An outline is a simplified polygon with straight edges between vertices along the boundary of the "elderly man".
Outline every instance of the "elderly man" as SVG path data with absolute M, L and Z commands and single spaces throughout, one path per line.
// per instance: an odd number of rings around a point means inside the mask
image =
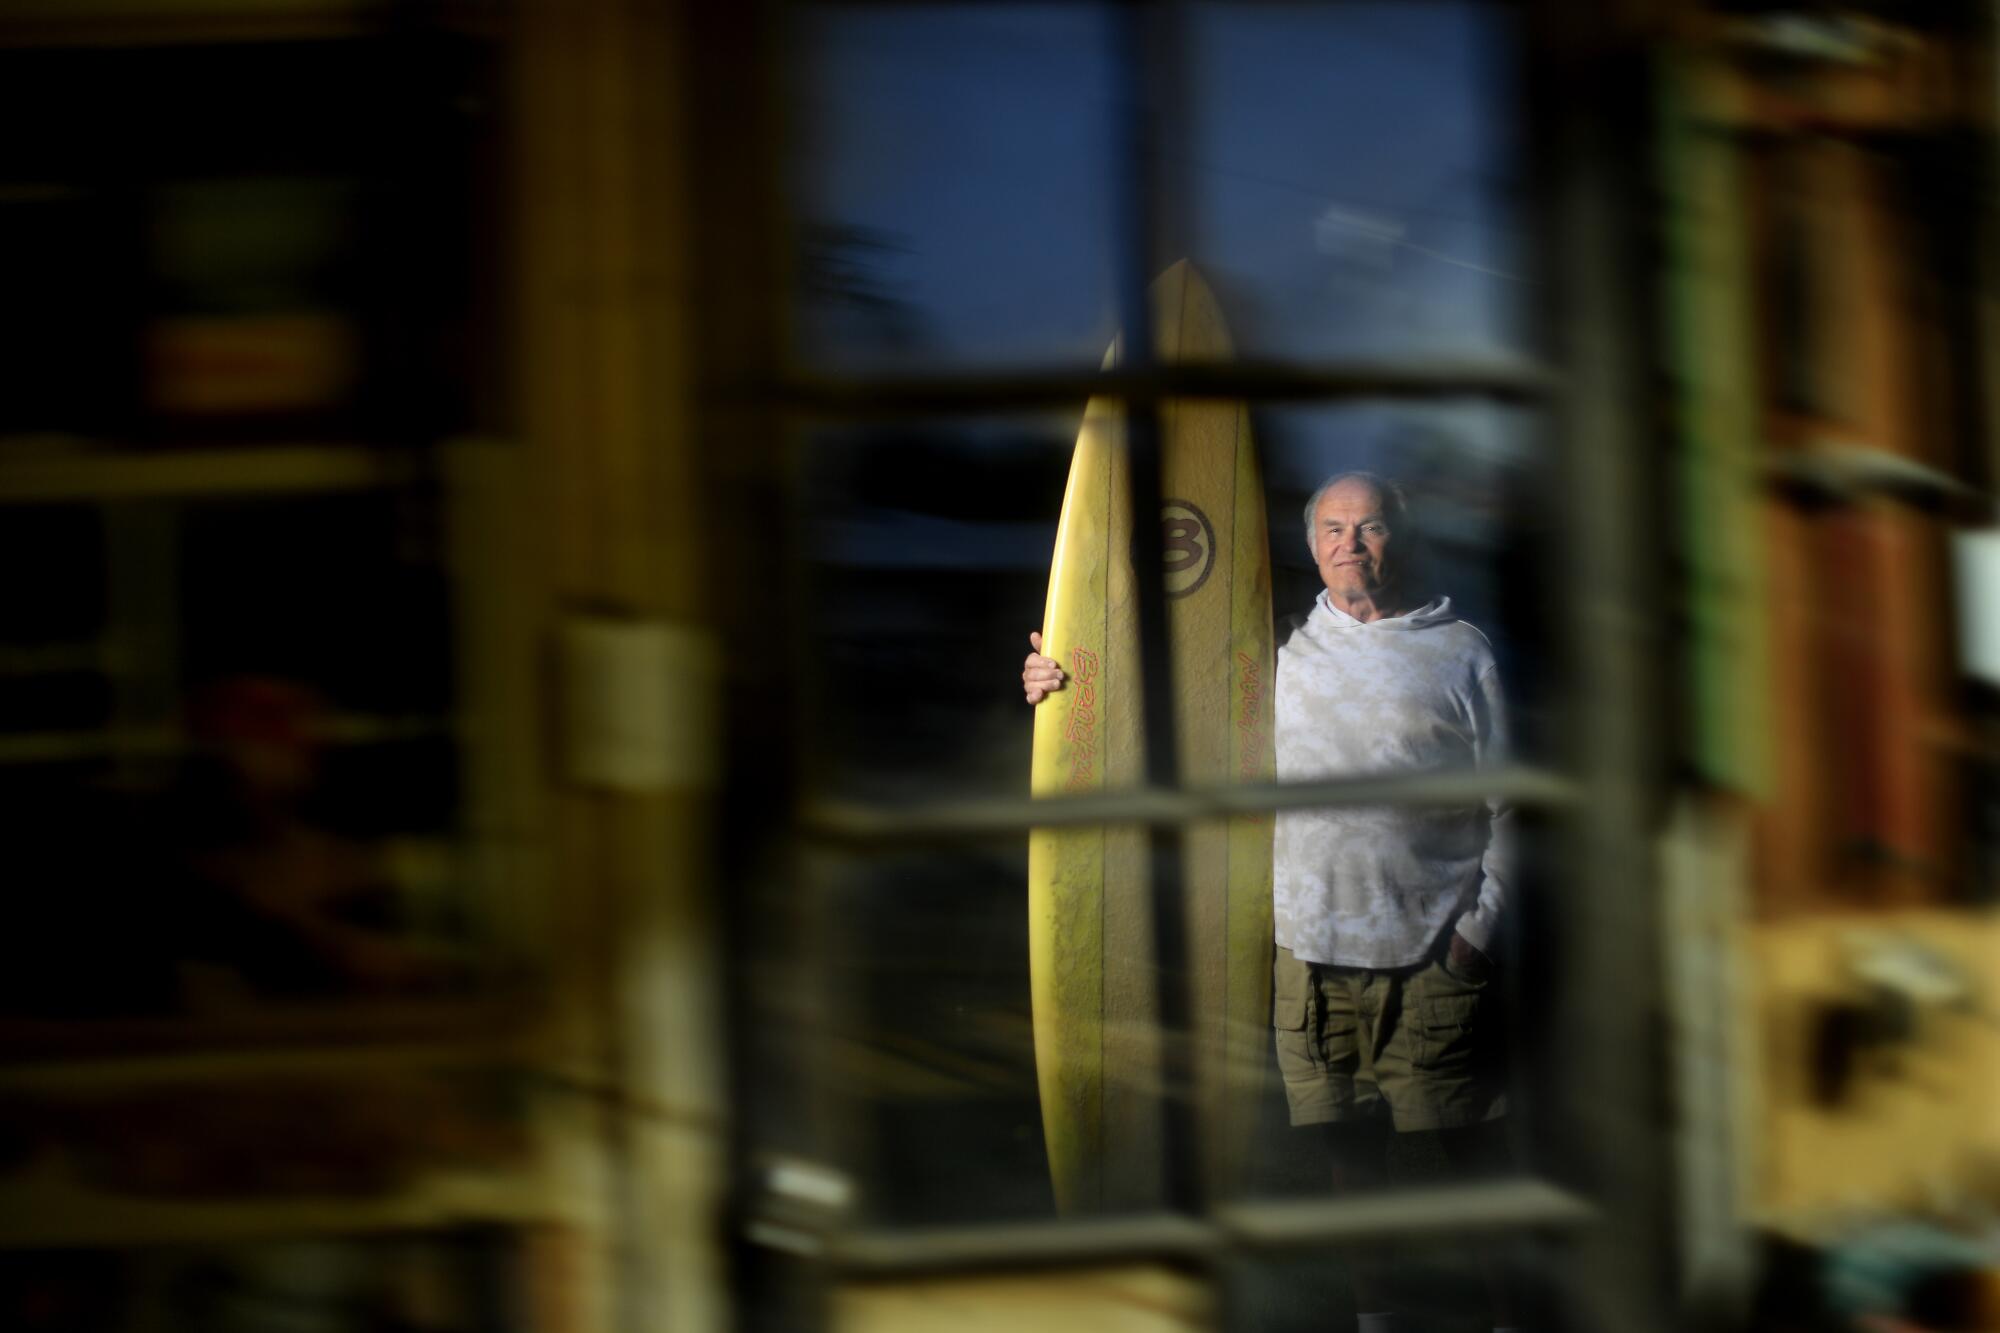
M 1510 813 L 1498 802 L 1463 809 L 1376 805 L 1279 812 L 1274 845 L 1275 960 L 1273 1021 L 1292 1124 L 1326 1126 L 1340 1183 L 1352 1189 L 1373 1183 L 1388 1156 L 1383 1121 L 1397 1131 L 1396 1159 L 1416 1165 L 1416 1174 L 1472 1169 L 1494 1153 L 1486 1127 L 1505 1112 L 1504 1071 L 1491 958 L 1512 883 Z M 1308 615 L 1290 618 L 1281 630 L 1275 705 L 1277 769 L 1281 779 L 1489 766 L 1501 756 L 1507 732 L 1494 655 L 1483 633 L 1454 614 L 1448 597 L 1422 597 L 1407 570 L 1415 539 L 1401 488 L 1374 474 L 1354 472 L 1328 478 L 1306 505 L 1306 538 L 1324 587 Z M 1038 703 L 1065 681 L 1061 665 L 1036 651 L 1025 660 L 1022 678 L 1027 702 Z M 1395 1327 L 1366 1273 L 1355 1274 L 1362 1331 Z

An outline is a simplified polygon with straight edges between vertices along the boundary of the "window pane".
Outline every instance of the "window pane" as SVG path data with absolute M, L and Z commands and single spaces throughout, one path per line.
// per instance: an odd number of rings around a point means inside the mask
M 1536 924 L 1551 918 L 1534 811 L 1478 798 L 1462 805 L 1407 807 L 1367 805 L 1279 812 L 1273 836 L 1273 1003 L 1261 1148 L 1236 1186 L 1257 1197 L 1324 1197 L 1450 1181 L 1519 1164 L 1517 1145 L 1534 1105 L 1521 1092 L 1533 1076 L 1535 998 L 1521 994 L 1544 975 L 1553 942 Z M 1287 782 L 1547 761 L 1559 667 L 1548 625 L 1544 419 L 1532 411 L 1469 400 L 1417 404 L 1380 402 L 1267 410 L 1257 420 L 1270 507 L 1279 651 L 1276 768 Z M 1356 470 L 1374 476 L 1324 492 L 1308 530 L 1305 506 L 1328 479 Z M 1430 1176 L 1409 1171 L 1408 1153 L 1428 1142 Z M 1400 488 L 1403 509 L 1381 487 Z
M 1488 825 L 1484 810 L 1471 810 L 1488 842 L 1439 883 L 1411 877 L 1387 890 L 1354 883 L 1370 866 L 1365 853 L 1385 825 L 1404 834 L 1401 842 L 1376 848 L 1378 864 L 1408 865 L 1408 855 L 1446 842 L 1449 811 L 1407 813 L 1350 806 L 1285 812 L 1278 815 L 1270 1017 L 1260 1033 L 1224 1032 L 1221 1007 L 1196 993 L 1201 1058 L 1213 1061 L 1224 1040 L 1235 1083 L 1225 1113 L 1208 1119 L 1209 1142 L 1224 1170 L 1216 1186 L 1226 1200 L 1332 1200 L 1408 1189 L 1453 1186 L 1524 1172 L 1558 1179 L 1569 1168 L 1564 1139 L 1594 1092 L 1590 1076 L 1547 1039 L 1568 926 L 1562 903 L 1575 888 L 1559 877 L 1560 829 L 1546 811 L 1515 807 Z M 1287 821 L 1327 820 L 1342 832 L 1333 857 L 1303 857 Z M 1324 872 L 1326 893 L 1301 886 L 1314 870 Z M 1459 938 L 1478 937 L 1478 954 L 1453 951 Z M 1189 912 L 1197 922 L 1205 909 L 1197 888 Z M 1434 912 L 1424 906 L 1427 892 L 1440 899 Z
M 804 448 L 805 624 L 814 794 L 909 809 L 946 796 L 1016 798 L 1027 788 L 1033 721 L 1014 693 L 1026 627 L 1040 623 L 1072 424 L 1058 417 L 859 426 L 813 434 Z M 1411 1008 L 1450 1007 L 1460 1027 L 1478 1026 L 1479 1095 L 1496 1111 L 1535 1075 L 1521 1051 L 1536 998 L 1512 999 L 1549 946 L 1533 923 L 1547 918 L 1530 811 L 1502 823 L 1476 798 L 1463 808 L 1352 807 L 1189 826 L 1183 837 L 1198 1083 L 1217 1182 L 1224 1197 L 1318 1197 L 1329 1189 L 1311 1131 L 1294 1131 L 1271 1022 L 1269 959 L 1274 938 L 1319 964 L 1381 967 L 1429 977 Z M 834 1074 L 871 1217 L 898 1221 L 1007 1215 L 1051 1205 L 1051 1170 L 1041 1139 L 1022 1147 L 1020 1125 L 1042 1132 L 1027 1004 L 1034 870 L 1025 831 L 970 850 L 843 860 L 825 874 L 828 931 L 807 938 L 838 941 L 827 982 L 850 1028 L 834 1044 L 855 1062 Z M 1448 716 L 1375 717 L 1344 687 L 1327 698 L 1326 734 L 1352 738 L 1360 751 L 1276 745 L 1279 776 L 1301 781 L 1499 764 L 1511 729 L 1517 758 L 1544 755 L 1558 670 L 1543 615 L 1542 418 L 1533 411 L 1458 400 L 1259 410 L 1249 418 L 1260 452 L 1276 621 L 1313 610 L 1326 582 L 1307 547 L 1303 505 L 1329 474 L 1365 468 L 1402 485 L 1409 505 L 1384 550 L 1414 604 L 1397 607 L 1495 668 L 1503 685 Z M 1478 910 L 1490 931 L 1479 940 L 1504 972 L 1483 1001 L 1438 961 L 1462 914 Z M 1304 863 L 1274 835 L 1321 819 L 1343 827 L 1340 868 Z M 942 1143 L 1025 1165 L 1000 1188 L 966 1190 Z M 1411 908 L 1380 884 L 1382 866 L 1444 864 Z M 1138 944 L 1148 1006 L 1158 1006 L 1158 959 L 1148 930 Z M 1300 887 L 1315 876 L 1356 882 L 1320 903 Z M 1465 662 L 1454 656 L 1439 668 L 1439 691 L 1459 690 Z M 1519 843 L 1511 869 L 1487 853 L 1510 827 Z M 1161 1038 L 1150 1015 L 1123 1039 L 1153 1049 Z M 1111 1063 L 1143 1084 L 1152 1065 L 1121 1055 Z M 1011 1030 L 1012 1053 L 971 1049 Z M 1479 908 L 1489 875 L 1505 881 L 1489 910 Z M 1413 1020 L 1403 1042 L 1444 1041 Z M 986 1015 L 992 1026 L 959 1029 L 952 1014 Z M 1300 929 L 1340 947 L 1311 954 Z M 1405 662 L 1389 673 L 1400 686 L 1420 675 Z M 1134 1100 L 1123 1114 L 1158 1116 L 1158 1106 Z M 957 1126 L 937 1143 L 918 1122 Z M 1406 916 L 1388 940 L 1380 912 Z M 1358 902 L 1371 920 L 1332 919 Z M 978 1081 L 1006 1069 L 1004 1094 Z M 1352 935 L 1377 953 L 1341 954 Z M 1381 635 L 1389 649 L 1416 641 Z
M 1398 1328 L 1479 1329 L 1502 1327 L 1567 1327 L 1557 1322 L 1546 1276 L 1553 1251 L 1547 1240 L 1526 1234 L 1494 1235 L 1489 1232 L 1422 1240 L 1400 1239 L 1390 1246 L 1353 1246 L 1256 1257 L 1235 1270 L 1225 1296 L 1227 1314 L 1223 1326 L 1251 1333 L 1315 1333 L 1326 1328 L 1352 1328 L 1359 1310 L 1395 1310 Z
M 1017 692 L 1027 633 L 1043 625 L 1050 567 L 1080 410 L 1072 416 L 921 422 L 821 430 L 808 438 L 801 494 L 807 563 L 804 633 L 813 724 L 807 747 L 816 790 L 848 798 L 888 801 L 1022 793 L 1028 768 L 1033 723 Z M 1553 682 L 1543 586 L 1548 501 L 1540 494 L 1544 419 L 1536 412 L 1469 400 L 1420 405 L 1389 402 L 1257 410 L 1249 419 L 1262 477 L 1272 576 L 1271 603 L 1281 640 L 1287 618 L 1308 614 L 1323 585 L 1305 541 L 1303 506 L 1320 481 L 1343 470 L 1374 471 L 1404 486 L 1418 530 L 1411 577 L 1489 639 L 1522 728 L 1517 751 L 1543 754 L 1541 713 Z
M 1528 300 L 1514 137 L 1511 17 L 1502 7 L 1462 3 L 1198 4 L 1185 33 L 1191 92 L 1184 169 L 1194 253 L 1225 300 L 1240 352 L 1282 359 L 1460 356 L 1520 349 Z
M 1066 1007 L 1052 1011 L 1038 1062 L 1030 963 L 1037 900 L 1027 894 L 1027 848 L 1011 840 L 985 847 L 873 857 L 826 854 L 814 859 L 812 874 L 827 995 L 794 1027 L 793 1060 L 819 1062 L 838 1122 L 838 1156 L 856 1181 L 856 1220 L 878 1226 L 1049 1217 L 1062 1187 L 1074 1212 L 1125 1212 L 1157 1206 L 1162 1201 L 1155 1003 L 1146 949 L 1067 950 L 1062 960 L 1093 973 L 1092 1007 L 1079 1006 L 1075 987 L 1063 991 Z M 1092 923 L 1109 938 L 1145 937 L 1145 852 L 1141 834 L 1093 831 L 1122 844 L 1133 872 L 1093 904 Z M 1037 1073 L 1051 1080 L 1046 1118 Z
M 1334 406 L 1268 409 L 1256 414 L 1258 445 L 1270 512 L 1274 612 L 1283 639 L 1286 618 L 1309 615 L 1325 586 L 1306 538 L 1304 506 L 1321 482 L 1344 471 L 1368 471 L 1399 485 L 1406 497 L 1415 541 L 1390 542 L 1389 554 L 1414 602 L 1449 598 L 1451 614 L 1477 628 L 1490 643 L 1509 706 L 1513 753 L 1536 763 L 1549 758 L 1546 711 L 1559 696 L 1548 590 L 1554 586 L 1549 547 L 1555 499 L 1546 480 L 1548 421 L 1541 412 L 1469 399 L 1428 403 L 1364 402 Z
M 799 354 L 809 362 L 843 367 L 980 362 L 1097 363 L 1112 338 L 1113 219 L 1118 187 L 1109 23 L 1094 5 L 892 6 L 806 10 L 797 25 L 791 147 L 797 238 Z
M 899 802 L 1027 792 L 1034 717 L 1023 698 L 1020 676 L 1030 632 L 1040 628 L 1076 418 L 1049 417 L 977 422 L 925 422 L 821 431 L 808 440 L 802 490 L 805 572 L 804 624 L 807 696 L 812 706 L 807 751 L 814 789 L 842 799 Z
M 1456 3 L 1195 5 L 1182 22 L 1186 85 L 1161 108 L 1164 260 L 1192 258 L 1220 294 L 1238 354 L 1279 359 L 1469 356 L 1521 351 L 1529 309 L 1514 123 L 1512 19 L 1490 5 Z M 834 7 L 805 14 L 796 41 L 791 150 L 797 245 L 797 353 L 816 369 L 1098 363 L 1115 332 L 1117 256 L 1137 240 L 1121 233 L 1120 199 L 1131 165 L 1118 138 L 1123 52 L 1117 27 L 1096 6 Z

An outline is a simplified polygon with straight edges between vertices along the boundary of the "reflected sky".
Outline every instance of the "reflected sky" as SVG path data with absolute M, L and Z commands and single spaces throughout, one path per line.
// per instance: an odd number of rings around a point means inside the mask
M 1117 194 L 1115 24 L 1099 6 L 977 6 L 952 10 L 902 6 L 808 11 L 796 32 L 792 183 L 802 228 L 801 353 L 835 365 L 1095 362 L 1111 339 Z M 1470 353 L 1516 345 L 1523 285 L 1508 195 L 1513 154 L 1507 16 L 1482 5 L 1353 3 L 1327 6 L 1211 4 L 1187 10 L 1184 138 L 1167 143 L 1195 256 L 1222 297 L 1242 351 L 1280 358 Z

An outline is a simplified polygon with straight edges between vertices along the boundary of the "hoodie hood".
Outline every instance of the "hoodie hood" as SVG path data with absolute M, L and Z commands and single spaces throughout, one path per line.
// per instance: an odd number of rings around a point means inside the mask
M 1326 613 L 1335 628 L 1388 631 L 1403 631 L 1423 629 L 1459 620 L 1448 596 L 1440 596 L 1403 615 L 1363 622 L 1334 607 L 1327 592 L 1323 589 L 1316 600 L 1316 610 Z

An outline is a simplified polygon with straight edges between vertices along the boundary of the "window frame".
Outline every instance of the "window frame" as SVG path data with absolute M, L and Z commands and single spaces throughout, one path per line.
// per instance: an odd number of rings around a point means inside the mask
M 1521 18 L 1520 87 L 1547 360 L 1243 363 L 1199 368 L 1147 363 L 1144 350 L 1118 371 L 826 376 L 789 364 L 782 158 L 784 2 L 767 0 L 696 20 L 705 67 L 692 90 L 696 171 L 711 205 L 695 239 L 702 305 L 721 325 L 698 355 L 710 483 L 742 586 L 773 590 L 779 608 L 729 606 L 720 619 L 731 672 L 720 844 L 732 1028 L 734 1284 L 745 1327 L 774 1327 L 815 1312 L 828 1284 L 841 1278 L 987 1271 L 1156 1258 L 1226 1277 L 1247 1254 L 1484 1229 L 1525 1228 L 1572 1248 L 1575 1279 L 1560 1295 L 1589 1327 L 1662 1327 L 1673 1268 L 1669 1147 L 1656 1111 L 1663 1056 L 1645 1038 L 1661 992 L 1650 836 L 1662 650 L 1635 614 L 1657 577 L 1653 426 L 1643 411 L 1650 293 L 1642 287 L 1647 158 L 1646 57 L 1611 15 L 1583 17 L 1549 0 L 1507 6 Z M 1182 976 L 1178 827 L 1220 813 L 1376 801 L 1458 801 L 1497 790 L 1556 821 L 1550 916 L 1561 920 L 1544 1040 L 1560 1044 L 1566 1123 L 1579 1138 L 1562 1184 L 1531 1176 L 1371 1198 L 1222 1204 L 1200 1197 L 1189 1124 L 1168 1127 L 1166 1211 L 1129 1218 L 858 1230 L 843 1223 L 823 1125 L 790 1139 L 804 1169 L 773 1170 L 770 1108 L 759 1108 L 759 1042 L 745 1020 L 762 981 L 752 955 L 794 958 L 803 992 L 815 987 L 810 902 L 777 928 L 757 909 L 809 880 L 798 869 L 813 845 L 960 844 L 1059 823 L 1138 823 L 1152 830 L 1155 916 L 1166 974 Z M 777 524 L 755 522 L 790 500 L 795 431 L 810 420 L 989 413 L 1095 397 L 1125 400 L 1135 504 L 1158 494 L 1156 406 L 1169 397 L 1225 398 L 1252 404 L 1473 397 L 1543 406 L 1551 418 L 1552 595 L 1564 608 L 1556 650 L 1573 693 L 1559 762 L 1483 775 L 1417 775 L 1217 789 L 1181 783 L 1171 743 L 1148 746 L 1156 765 L 1138 790 L 888 808 L 806 798 L 796 783 L 801 725 L 796 549 Z M 1118 288 L 1123 326 L 1143 324 L 1161 220 L 1174 206 L 1152 168 L 1154 89 L 1175 70 L 1176 4 L 1121 6 L 1126 166 Z M 1165 597 L 1155 583 L 1141 603 L 1141 660 L 1162 660 Z M 1169 985 L 1161 1007 L 1168 1048 L 1186 1060 L 1185 987 Z M 1148 734 L 1172 737 L 1166 687 L 1147 672 Z

